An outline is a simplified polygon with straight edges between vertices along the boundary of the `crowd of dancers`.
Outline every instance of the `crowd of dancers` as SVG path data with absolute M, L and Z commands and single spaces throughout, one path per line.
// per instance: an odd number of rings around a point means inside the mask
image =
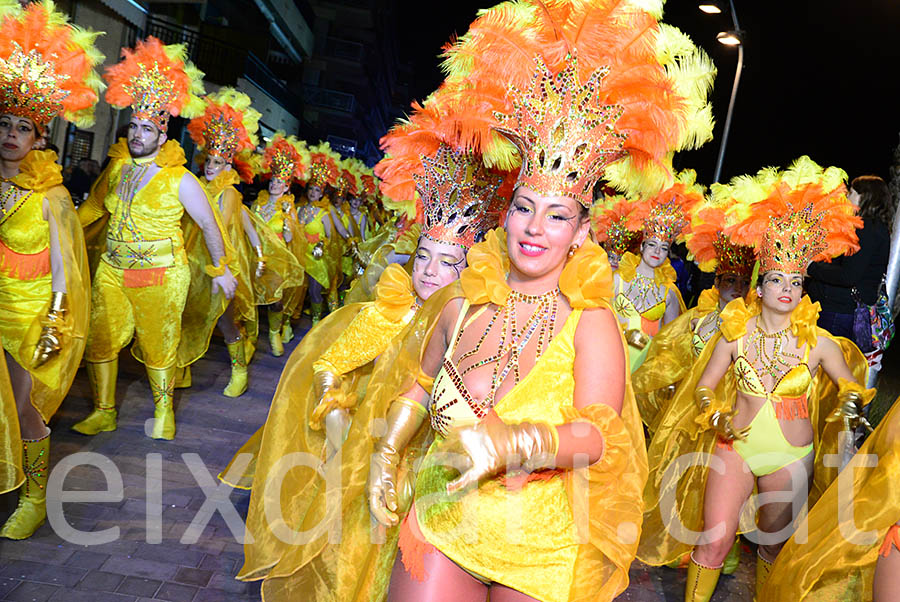
M 712 139 L 711 89 L 716 68 L 686 35 L 661 21 L 662 2 L 515 0 L 481 12 L 466 33 L 444 48 L 444 83 L 381 140 L 386 157 L 372 169 L 329 148 L 278 133 L 261 144 L 251 98 L 229 87 L 204 95 L 201 73 L 185 58 L 184 47 L 146 37 L 99 77 L 96 33 L 79 29 L 47 1 L 0 6 L 0 355 L 0 493 L 18 489 L 18 505 L 0 537 L 26 539 L 45 522 L 51 421 L 82 364 L 91 386 L 94 410 L 72 428 L 87 436 L 115 430 L 118 357 L 126 345 L 145 366 L 154 410 L 151 438 L 176 438 L 174 389 L 191 387 L 190 365 L 205 354 L 216 327 L 227 345 L 232 370 L 224 396 L 245 394 L 264 306 L 270 352 L 280 357 L 304 313 L 313 324 L 286 361 L 266 422 L 237 452 L 220 479 L 251 491 L 242 580 L 261 580 L 265 600 L 612 600 L 626 589 L 631 562 L 686 568 L 685 600 L 710 600 L 720 575 L 737 569 L 743 533 L 756 542 L 756 600 L 895 600 L 900 590 L 900 496 L 896 406 L 854 454 L 875 389 L 866 388 L 868 362 L 855 343 L 818 327 L 820 306 L 803 294 L 809 264 L 856 253 L 870 202 L 837 167 L 823 168 L 807 157 L 705 189 L 691 169 L 675 170 L 672 157 Z M 132 110 L 127 135 L 109 149 L 109 162 L 76 213 L 55 156 L 37 143 L 55 116 L 87 127 L 102 93 L 111 106 Z M 677 242 L 714 282 L 686 308 L 669 256 Z M 190 173 L 183 148 L 165 134 L 172 115 L 190 119 L 187 130 L 200 153 L 200 175 Z M 252 203 L 239 190 L 255 180 L 263 187 Z M 877 455 L 876 465 L 858 468 L 862 454 Z

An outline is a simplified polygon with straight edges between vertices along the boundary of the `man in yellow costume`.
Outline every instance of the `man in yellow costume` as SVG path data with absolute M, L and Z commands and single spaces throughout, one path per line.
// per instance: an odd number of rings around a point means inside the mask
M 107 102 L 116 107 L 133 107 L 126 140 L 119 140 L 110 150 L 110 162 L 78 214 L 82 225 L 87 229 L 93 271 L 90 329 L 85 357 L 94 399 L 94 411 L 72 428 L 86 436 L 116 429 L 115 389 L 118 352 L 137 336 L 136 357 L 145 363 L 155 406 L 152 438 L 173 440 L 175 433 L 173 402 L 174 377 L 177 366 L 187 366 L 205 353 L 212 327 L 226 306 L 218 291 L 231 300 L 237 283 L 229 268 L 230 244 L 200 182 L 186 169 L 184 152 L 175 140 L 167 141 L 166 132 L 169 115 L 193 116 L 203 111 L 201 73 L 184 59 L 184 45 L 166 46 L 151 36 L 131 50 L 124 49 L 122 62 L 106 70 Z M 198 243 L 201 236 L 209 255 L 204 255 Z

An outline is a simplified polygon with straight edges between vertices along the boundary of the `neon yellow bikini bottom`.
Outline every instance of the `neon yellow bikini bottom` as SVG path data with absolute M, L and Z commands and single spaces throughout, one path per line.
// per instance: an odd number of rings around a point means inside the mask
M 734 450 L 746 461 L 752 473 L 757 477 L 770 474 L 804 457 L 813 452 L 813 443 L 803 446 L 795 446 L 789 443 L 783 433 L 779 422 L 776 416 L 773 403 L 767 400 L 750 423 L 750 430 L 745 440 L 734 440 L 733 445 Z

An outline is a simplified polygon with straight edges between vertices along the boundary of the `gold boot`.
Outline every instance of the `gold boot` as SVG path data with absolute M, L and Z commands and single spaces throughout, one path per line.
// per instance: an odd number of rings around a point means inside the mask
M 284 352 L 281 336 L 281 331 L 283 316 L 283 312 L 279 311 L 277 312 L 270 310 L 268 315 L 269 317 L 269 336 L 271 351 L 272 355 L 276 357 L 282 356 Z
M 175 365 L 165 369 L 146 368 L 155 406 L 154 415 L 154 424 L 151 434 L 151 438 L 170 440 L 174 439 L 175 433 L 175 423 L 173 403 Z
M 176 367 L 175 382 L 174 388 L 178 389 L 184 389 L 192 387 L 192 374 L 190 365 L 182 367 Z
M 94 408 L 88 417 L 72 426 L 72 430 L 85 435 L 95 435 L 101 432 L 115 431 L 117 427 L 117 412 L 115 408 L 115 392 L 118 360 L 114 360 L 107 362 L 99 363 L 85 362 L 88 377 L 94 396 Z
M 310 311 L 311 321 L 313 325 L 317 324 L 321 319 L 324 312 L 325 306 L 324 302 L 310 302 Z
M 283 323 L 281 338 L 283 343 L 289 343 L 293 339 L 294 335 L 290 319 L 291 318 L 285 317 Z
M 223 392 L 225 396 L 234 398 L 243 394 L 248 389 L 248 371 L 246 359 L 244 343 L 242 339 L 238 339 L 237 341 L 226 344 L 230 355 L 232 369 L 229 382 Z
M 735 538 L 735 542 L 724 561 L 722 573 L 725 575 L 731 575 L 735 573 L 740 563 L 740 538 L 739 536 Z
M 757 551 L 755 595 L 754 600 L 758 602 L 761 600 L 761 593 L 763 589 L 773 565 L 773 562 L 770 562 L 763 558 L 761 554 Z
M 337 310 L 340 306 L 339 298 L 337 289 L 329 291 L 328 295 L 326 299 L 327 307 L 329 313 L 332 313 Z
M 685 587 L 685 602 L 708 602 L 711 598 L 715 590 L 722 568 L 720 567 L 715 569 L 698 565 L 691 555 L 691 559 L 688 565 L 686 586 Z
M 20 490 L 17 508 L 0 530 L 0 537 L 17 540 L 25 539 L 31 536 L 46 520 L 46 490 L 49 468 L 49 438 L 50 434 L 48 428 L 48 433 L 42 438 L 35 440 L 22 439 L 23 451 L 23 471 L 25 475 L 25 481 Z

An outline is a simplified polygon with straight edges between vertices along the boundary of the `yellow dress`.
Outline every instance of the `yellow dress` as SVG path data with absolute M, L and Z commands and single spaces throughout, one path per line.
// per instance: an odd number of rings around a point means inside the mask
M 762 593 L 762 600 L 806 600 L 818 602 L 839 602 L 871 599 L 874 574 L 879 551 L 888 533 L 900 519 L 900 404 L 895 401 L 892 408 L 859 450 L 857 459 L 870 455 L 878 464 L 867 466 L 848 466 L 838 479 L 848 479 L 845 483 L 833 482 L 800 525 L 798 532 L 806 534 L 805 543 L 800 543 L 794 536 L 787 542 L 776 560 Z M 853 499 L 852 516 L 847 502 Z M 855 540 L 847 536 L 855 533 Z
M 0 340 L 5 351 L 21 366 L 28 370 L 32 378 L 31 402 L 46 423 L 53 416 L 69 390 L 82 357 L 88 328 L 90 277 L 83 237 L 69 194 L 62 184 L 61 170 L 53 151 L 30 151 L 20 165 L 20 170 L 10 183 L 23 193 L 15 204 L 0 217 Z M 66 314 L 59 328 L 61 351 L 39 368 L 34 368 L 31 361 L 51 300 L 52 289 L 50 247 L 50 223 L 42 217 L 45 199 L 57 231 L 67 293 Z M 0 370 L 0 410 L 2 441 L 0 445 L 0 492 L 11 490 L 21 483 L 21 445 L 15 400 L 12 395 L 5 360 Z
M 557 335 L 554 350 L 533 378 L 533 386 L 545 385 L 532 404 L 517 394 L 503 398 L 499 407 L 511 400 L 508 415 L 531 421 L 547 415 L 558 421 L 589 420 L 603 432 L 606 448 L 602 459 L 586 469 L 567 471 L 546 481 L 531 481 L 522 492 L 505 494 L 493 480 L 480 487 L 512 502 L 516 494 L 554 504 L 540 509 L 541 521 L 563 527 L 546 537 L 530 528 L 530 543 L 566 563 L 567 571 L 552 579 L 553 600 L 610 600 L 627 587 L 628 573 L 640 532 L 640 494 L 646 474 L 640 422 L 631 392 L 630 381 L 626 381 L 626 396 L 621 417 L 603 403 L 576 411 L 572 405 L 571 340 L 581 309 L 609 306 L 606 301 L 612 287 L 609 266 L 598 246 L 588 243 L 567 266 L 559 286 L 575 309 L 566 334 Z M 268 602 L 295 600 L 384 600 L 397 548 L 397 527 L 383 532 L 372 528 L 365 491 L 369 460 L 375 441 L 368 425 L 385 416 L 390 403 L 412 386 L 419 374 L 419 357 L 444 306 L 453 298 L 464 297 L 474 305 L 503 300 L 510 290 L 505 281 L 505 246 L 496 232 L 469 252 L 469 266 L 458 282 L 434 294 L 379 359 L 341 452 L 343 461 L 325 469 L 325 474 L 336 487 L 328 497 L 323 479 L 307 469 L 293 478 L 315 481 L 288 498 L 281 492 L 283 509 L 304 499 L 302 521 L 290 526 L 296 530 L 318 529 L 303 545 L 285 546 L 291 554 L 290 563 L 284 557 L 276 564 L 255 562 L 256 572 L 246 565 L 238 578 L 266 577 L 262 593 Z M 540 584 L 520 582 L 523 564 L 534 568 L 524 551 L 526 547 L 510 548 L 497 568 L 485 567 L 485 572 L 528 592 Z M 426 455 L 435 431 L 423 428 L 405 451 L 400 466 L 401 476 Z M 566 380 L 547 402 L 541 403 L 548 383 L 538 381 L 541 374 Z M 418 476 L 419 486 L 444 482 L 446 476 L 429 471 Z M 445 533 L 439 516 L 427 517 L 433 534 Z M 450 500 L 440 508 L 454 507 L 460 500 Z M 586 519 L 577 523 L 577 538 L 572 516 Z M 566 376 L 556 373 L 569 365 Z M 339 531 L 340 539 L 327 537 Z
M 330 252 L 331 240 L 326 234 L 323 220 L 329 216 L 330 203 L 326 197 L 315 203 L 311 203 L 307 210 L 315 212 L 315 216 L 310 222 L 305 224 L 305 230 L 309 246 L 304 258 L 303 263 L 307 273 L 327 290 L 330 286 L 332 278 L 336 277 L 337 267 L 334 263 L 334 253 Z M 319 258 L 313 257 L 313 247 L 318 243 L 322 243 L 324 247 L 323 256 Z M 339 235 L 333 232 L 331 238 Z
M 640 560 L 651 565 L 664 565 L 681 558 L 694 547 L 686 531 L 675 537 L 680 526 L 695 532 L 702 531 L 704 500 L 709 457 L 696 458 L 696 465 L 689 466 L 689 453 L 713 454 L 717 440 L 716 432 L 709 428 L 693 399 L 693 393 L 721 336 L 733 341 L 746 335 L 746 322 L 760 312 L 758 299 L 748 306 L 742 298 L 729 303 L 723 311 L 720 332 L 709 341 L 660 418 L 648 451 L 650 474 L 644 493 L 644 529 L 638 553 Z M 813 379 L 807 401 L 808 414 L 813 430 L 813 446 L 815 454 L 813 482 L 808 499 L 811 506 L 836 477 L 838 469 L 825 465 L 824 456 L 838 453 L 839 432 L 843 427 L 837 422 L 826 422 L 826 418 L 840 405 L 837 399 L 838 388 L 820 367 Z M 791 315 L 792 331 L 809 346 L 815 346 L 818 337 L 828 337 L 840 346 L 847 364 L 858 382 L 865 382 L 867 363 L 858 348 L 846 339 L 832 336 L 823 329 L 817 328 L 818 306 L 805 297 Z M 733 368 L 725 374 L 717 389 L 717 395 L 727 390 L 726 402 L 734 403 L 737 385 Z M 738 532 L 743 533 L 755 530 L 755 509 L 749 506 L 741 517 Z
M 715 313 L 717 320 L 719 297 L 717 289 L 713 287 L 702 292 L 698 301 L 698 305 L 686 311 L 673 321 L 663 326 L 649 344 L 646 356 L 642 363 L 632 374 L 632 381 L 638 405 L 642 418 L 652 433 L 656 422 L 674 392 L 668 387 L 676 387 L 689 372 L 693 363 L 700 355 L 717 328 L 704 340 L 699 331 L 702 325 Z M 697 324 L 691 326 L 695 319 Z
M 91 296 L 91 322 L 85 357 L 87 361 L 99 363 L 112 361 L 135 335 L 140 343 L 131 349 L 134 356 L 152 368 L 164 369 L 173 365 L 187 366 L 204 355 L 217 320 L 228 304 L 223 294 L 212 295 L 210 275 L 225 267 L 214 268 L 203 240 L 202 231 L 186 214 L 179 198 L 179 186 L 183 177 L 195 177 L 183 167 L 186 161 L 183 150 L 175 141 L 166 141 L 154 161 L 162 169 L 127 202 L 118 196 L 122 170 L 131 160 L 125 139 L 120 139 L 110 150 L 110 163 L 93 188 L 88 199 L 77 212 L 87 237 L 93 272 Z M 222 263 L 228 264 L 233 274 L 240 274 L 229 237 L 221 223 L 218 209 L 209 203 L 223 239 L 225 255 Z
M 284 278 L 290 277 L 291 286 L 285 286 L 282 294 L 276 299 L 270 297 L 270 304 L 282 299 L 285 316 L 293 317 L 300 312 L 305 295 L 306 289 L 305 269 L 303 265 L 303 259 L 308 251 L 308 242 L 302 227 L 296 218 L 294 208 L 294 195 L 285 192 L 277 201 L 271 201 L 268 190 L 262 189 L 253 204 L 250 213 L 257 220 L 266 226 L 266 230 L 276 236 L 295 259 L 285 269 Z M 291 232 L 291 240 L 288 244 L 284 239 L 284 231 L 286 227 Z
M 376 289 L 376 299 L 372 302 L 348 305 L 330 315 L 311 329 L 288 359 L 279 382 L 266 423 L 243 445 L 220 476 L 221 480 L 241 489 L 251 489 L 256 473 L 268 474 L 270 467 L 265 465 L 266 461 L 294 451 L 310 453 L 321 459 L 325 443 L 322 425 L 311 421 L 318 402 L 313 383 L 313 369 L 320 365 L 341 378 L 336 395 L 341 399 L 341 406 L 353 411 L 357 401 L 364 397 L 366 383 L 373 367 L 372 363 L 389 345 L 414 315 L 415 297 L 410 277 L 398 265 L 384 271 Z M 226 476 L 232 466 L 239 461 L 241 454 L 252 454 L 251 463 L 238 475 Z M 264 511 L 253 514 L 254 507 L 251 499 L 251 514 L 262 522 Z M 264 458 L 262 470 L 257 468 L 260 457 Z
M 616 313 L 620 318 L 624 330 L 639 330 L 652 338 L 658 333 L 662 319 L 666 311 L 666 296 L 671 291 L 676 295 L 681 313 L 685 311 L 685 306 L 680 293 L 675 284 L 676 274 L 668 259 L 660 266 L 654 269 L 654 279 L 652 284 L 657 287 L 664 286 L 666 293 L 660 302 L 642 311 L 638 311 L 633 302 L 623 292 L 635 278 L 640 278 L 636 270 L 642 259 L 633 253 L 627 251 L 620 260 L 617 274 L 623 285 L 612 303 Z M 641 350 L 629 345 L 628 349 L 630 365 L 632 373 L 641 366 L 649 350 L 649 344 Z

